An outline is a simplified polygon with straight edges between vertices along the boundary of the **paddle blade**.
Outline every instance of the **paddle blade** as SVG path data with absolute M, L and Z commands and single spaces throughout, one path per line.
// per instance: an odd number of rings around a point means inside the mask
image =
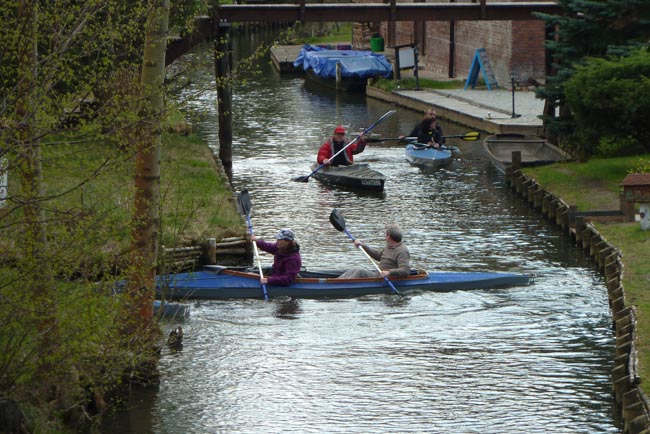
M 329 218 L 330 222 L 337 230 L 341 232 L 345 231 L 345 221 L 343 217 L 338 210 L 339 209 L 333 209 L 331 213 Z
M 390 110 L 383 115 L 377 120 L 373 126 L 381 122 L 387 118 L 395 114 L 396 112 L 396 110 L 392 109 L 394 110 Z
M 292 181 L 297 182 L 305 182 L 305 183 L 309 181 L 309 177 L 311 176 L 300 176 L 292 179 Z
M 247 190 L 242 190 L 237 197 L 237 205 L 239 210 L 241 214 L 248 216 L 250 213 L 252 206 L 249 194 Z
M 465 141 L 475 141 L 479 139 L 480 139 L 480 133 L 478 132 L 469 132 L 462 136 L 461 139 Z

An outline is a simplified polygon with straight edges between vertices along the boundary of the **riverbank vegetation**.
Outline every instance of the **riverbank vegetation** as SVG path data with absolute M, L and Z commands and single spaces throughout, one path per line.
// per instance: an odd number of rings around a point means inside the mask
M 352 44 L 352 23 L 305 23 L 296 26 L 293 30 L 292 44 Z
M 17 0 L 1 3 L 0 36 L 5 50 L 0 50 L 0 91 L 4 97 L 0 112 L 0 179 L 7 188 L 0 209 L 0 397 L 2 416 L 12 416 L 8 432 L 57 432 L 94 430 L 111 402 L 133 381 L 156 381 L 161 333 L 153 313 L 153 285 L 160 246 L 191 243 L 203 238 L 245 232 L 225 179 L 219 176 L 210 149 L 196 137 L 164 132 L 170 111 L 165 104 L 163 78 L 168 2 L 33 2 Z M 183 27 L 196 13 L 194 6 L 172 15 L 172 26 Z M 121 289 L 120 295 L 112 296 L 113 288 Z M 115 285 L 125 279 L 130 285 Z
M 463 88 L 465 82 L 458 80 L 437 80 L 425 78 L 419 78 L 417 82 L 414 77 L 406 77 L 400 80 L 386 79 L 383 78 L 374 80 L 370 85 L 389 92 L 396 90 L 411 90 L 415 89 L 417 84 L 420 88 L 435 89 L 454 89 Z
M 554 30 L 547 40 L 546 45 L 553 64 L 553 71 L 546 78 L 545 85 L 536 90 L 537 96 L 547 100 L 543 117 L 546 137 L 582 161 L 594 155 L 628 155 L 640 152 L 648 152 L 649 140 L 646 118 L 650 102 L 647 79 L 650 69 L 648 46 L 650 31 L 647 21 L 650 16 L 650 3 L 645 0 L 616 0 L 595 3 L 588 7 L 580 0 L 564 0 L 559 3 L 564 13 L 558 15 L 534 14 L 546 22 L 547 28 Z
M 607 158 L 595 158 L 585 163 L 564 163 L 541 167 L 523 169 L 525 174 L 537 180 L 544 189 L 565 200 L 568 204 L 577 206 L 579 211 L 614 210 L 619 209 L 619 184 L 629 172 L 641 172 L 650 173 L 648 165 L 650 154 L 633 157 Z M 647 253 L 650 249 L 650 232 L 642 230 L 638 222 L 611 222 L 595 220 L 594 224 L 600 233 L 613 245 L 620 249 L 625 267 L 622 282 L 625 289 L 627 303 L 636 306 L 638 318 L 637 328 L 638 334 L 637 345 L 639 362 L 638 369 L 642 384 L 646 383 L 650 377 L 650 264 L 647 258 Z

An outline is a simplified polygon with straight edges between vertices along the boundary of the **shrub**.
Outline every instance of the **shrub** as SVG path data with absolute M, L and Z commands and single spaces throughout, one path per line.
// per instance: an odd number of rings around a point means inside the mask
M 565 84 L 565 92 L 567 100 L 573 112 L 577 126 L 575 133 L 585 154 L 590 155 L 597 153 L 606 154 L 615 148 L 619 155 L 650 151 L 650 124 L 647 120 L 650 109 L 650 53 L 646 50 L 638 50 L 628 57 L 612 59 L 590 59 L 585 65 L 577 67 L 576 72 Z

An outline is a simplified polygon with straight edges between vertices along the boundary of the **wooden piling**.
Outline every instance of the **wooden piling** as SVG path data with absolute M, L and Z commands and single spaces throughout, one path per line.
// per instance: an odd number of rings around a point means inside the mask
M 584 224 L 584 217 L 582 216 L 576 216 L 575 219 L 575 239 L 577 244 L 580 245 L 582 244 L 583 236 L 583 232 L 585 227 Z
M 225 170 L 230 182 L 232 181 L 232 91 L 230 81 L 232 62 L 232 48 L 230 35 L 231 27 L 230 23 L 220 22 L 216 27 L 215 50 L 214 48 L 215 62 L 215 70 L 217 87 L 219 135 L 219 157 Z
M 630 434 L 646 434 L 650 433 L 650 428 L 648 424 L 648 416 L 644 414 L 633 419 L 626 423 L 626 429 L 623 431 Z
M 216 256 L 216 247 L 217 245 L 216 238 L 209 238 L 207 241 L 207 250 L 208 264 L 213 265 L 217 263 Z
M 527 199 L 528 203 L 533 204 L 534 204 L 536 191 L 538 186 L 537 185 L 532 179 L 527 190 Z
M 534 194 L 534 198 L 533 202 L 535 209 L 537 209 L 541 210 L 543 205 L 543 200 L 545 196 L 546 192 L 545 191 L 542 187 L 538 185 L 536 190 Z
M 513 171 L 519 171 L 521 168 L 521 162 L 522 160 L 521 151 L 512 151 L 512 162 L 511 166 L 513 169 Z
M 608 293 L 611 299 L 614 299 L 625 295 L 622 287 L 619 281 L 619 284 L 615 287 L 608 291 Z
M 558 207 L 558 201 L 556 197 L 552 195 L 551 194 L 548 202 L 547 211 L 547 213 L 548 219 L 552 221 L 555 219 L 557 207 Z

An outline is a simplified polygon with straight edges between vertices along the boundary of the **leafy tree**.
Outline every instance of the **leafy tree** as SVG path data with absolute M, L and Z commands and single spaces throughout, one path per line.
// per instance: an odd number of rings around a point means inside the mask
M 160 178 L 161 138 L 165 105 L 163 97 L 166 43 L 168 35 L 168 25 L 170 9 L 169 0 L 151 0 L 147 16 L 144 53 L 141 76 L 142 98 L 139 110 L 139 119 L 138 125 L 139 137 L 137 151 L 135 158 L 135 177 L 134 222 L 132 237 L 131 272 L 129 276 L 129 294 L 135 302 L 134 307 L 139 311 L 140 323 L 136 329 L 150 330 L 153 317 L 153 304 L 160 224 L 159 210 L 160 198 Z M 134 318 L 138 315 L 128 315 L 127 318 Z
M 129 369 L 136 376 L 139 360 L 148 359 L 151 346 L 121 334 L 124 318 L 110 294 L 109 285 L 96 284 L 104 278 L 108 283 L 120 278 L 113 273 L 127 263 L 128 247 L 118 241 L 128 239 L 131 224 L 122 217 L 132 212 L 133 194 L 121 188 L 132 180 L 135 150 L 152 148 L 139 142 L 150 136 L 132 134 L 144 114 L 152 123 L 153 136 L 160 133 L 160 110 L 138 109 L 163 81 L 159 80 L 147 87 L 148 93 L 141 93 L 137 77 L 143 60 L 144 24 L 148 11 L 142 2 L 115 0 L 7 0 L 0 3 L 0 121 L 0 162 L 9 175 L 8 197 L 0 210 L 0 392 L 31 407 L 29 413 L 34 415 L 34 432 L 57 430 L 61 420 L 53 415 L 62 415 L 74 421 L 86 421 L 90 401 L 100 410 L 103 391 L 116 386 Z M 115 188 L 103 189 L 100 179 L 110 179 Z
M 609 53 L 623 54 L 643 43 L 647 43 L 650 32 L 650 2 L 644 0 L 561 0 L 559 2 L 565 13 L 561 15 L 535 14 L 540 18 L 545 20 L 551 37 L 546 44 L 552 59 L 552 74 L 546 78 L 546 85 L 536 91 L 538 96 L 547 100 L 544 112 L 544 119 L 547 136 L 577 156 L 588 157 L 588 153 L 582 149 L 569 149 L 576 126 L 570 107 L 567 104 L 564 85 L 574 74 L 576 66 L 580 65 L 589 57 L 604 57 Z
M 650 112 L 650 54 L 646 48 L 635 52 L 628 57 L 607 59 L 591 59 L 576 68 L 576 72 L 564 85 L 567 102 L 571 108 L 576 122 L 576 139 L 587 154 L 599 153 L 604 154 L 610 153 L 616 155 L 650 152 L 650 125 L 647 120 Z

